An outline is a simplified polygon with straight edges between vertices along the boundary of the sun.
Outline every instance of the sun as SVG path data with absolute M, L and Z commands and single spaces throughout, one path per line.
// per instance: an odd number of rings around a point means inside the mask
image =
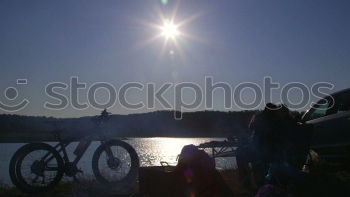
M 165 37 L 167 39 L 174 39 L 180 35 L 180 32 L 177 25 L 175 24 L 174 23 L 174 22 L 169 20 L 165 20 L 163 23 L 163 24 L 160 29 L 161 29 L 161 35 Z
M 156 41 L 159 40 L 161 45 L 159 58 L 166 54 L 170 54 L 173 58 L 176 50 L 177 57 L 184 59 L 185 54 L 181 46 L 188 43 L 187 41 L 190 40 L 198 41 L 202 42 L 202 39 L 187 32 L 186 28 L 188 28 L 189 24 L 193 21 L 197 19 L 202 13 L 197 13 L 182 19 L 177 16 L 179 4 L 179 0 L 178 2 L 173 8 L 172 12 L 164 13 L 159 7 L 155 7 L 158 19 L 152 22 L 147 20 L 141 19 L 136 19 L 136 21 L 148 28 L 155 30 L 150 37 L 137 43 L 137 46 L 143 47 Z M 152 32 L 147 30 L 147 34 Z

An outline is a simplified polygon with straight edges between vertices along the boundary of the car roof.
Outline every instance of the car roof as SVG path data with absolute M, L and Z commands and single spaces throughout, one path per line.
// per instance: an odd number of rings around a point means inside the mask
M 326 97 L 323 98 L 326 98 L 330 96 L 341 95 L 342 94 L 350 91 L 350 88 L 345 88 L 347 89 L 343 89 L 335 92 Z M 302 118 L 303 120 L 305 116 L 310 110 L 311 108 L 312 110 L 312 107 L 307 110 L 305 112 L 302 116 Z
M 341 94 L 347 92 L 349 92 L 350 90 L 350 88 L 346 88 L 346 89 L 341 90 L 331 94 L 331 96 Z

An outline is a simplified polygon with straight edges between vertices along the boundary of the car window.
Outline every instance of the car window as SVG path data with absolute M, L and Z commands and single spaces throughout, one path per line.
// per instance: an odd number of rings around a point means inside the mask
M 327 97 L 320 100 L 316 104 L 312 106 L 312 108 L 305 113 L 303 117 L 303 121 L 307 121 L 319 118 L 330 115 L 335 113 L 334 110 L 334 99 L 331 97 Z
M 350 91 L 343 93 L 339 95 L 339 96 L 335 98 L 336 113 L 340 113 L 350 111 Z
M 310 112 L 311 113 L 308 118 L 308 120 L 311 120 L 323 117 L 327 115 L 327 111 L 329 107 L 330 102 L 322 102 L 324 103 L 317 104 L 313 107 L 315 108 L 314 111 Z

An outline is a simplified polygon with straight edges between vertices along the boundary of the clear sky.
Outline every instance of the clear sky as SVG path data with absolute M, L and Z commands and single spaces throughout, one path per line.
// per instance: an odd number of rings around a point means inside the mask
M 1 70 L 0 85 L 0 100 L 6 103 L 14 103 L 18 101 L 6 101 L 3 92 L 9 86 L 17 87 L 19 93 L 18 100 L 26 98 L 31 102 L 25 109 L 15 113 L 31 115 L 43 115 L 65 117 L 92 115 L 97 113 L 96 109 L 75 110 L 69 106 L 65 110 L 55 111 L 44 109 L 43 104 L 48 98 L 44 93 L 45 84 L 55 81 L 68 83 L 71 76 L 78 76 L 80 81 L 89 85 L 101 81 L 110 83 L 118 88 L 125 82 L 134 81 L 142 83 L 152 82 L 158 85 L 168 82 L 181 82 L 186 81 L 204 84 L 204 76 L 213 76 L 215 81 L 224 81 L 234 86 L 246 81 L 261 84 L 265 76 L 271 76 L 275 82 L 283 84 L 295 81 L 304 83 L 308 86 L 320 81 L 332 82 L 335 86 L 334 91 L 349 87 L 350 59 L 350 2 L 346 0 L 342 1 L 280 0 L 246 0 L 242 1 L 226 0 L 193 0 L 171 1 L 165 4 L 158 0 L 73 1 L 69 0 L 51 1 L 31 1 L 1 0 L 0 5 L 0 66 Z M 178 4 L 175 23 L 193 18 L 178 30 L 191 36 L 181 36 L 177 37 L 178 49 L 170 42 L 162 51 L 164 38 L 155 39 L 151 42 L 145 42 L 159 32 L 147 23 L 161 24 L 160 13 L 169 18 Z M 137 113 L 154 110 L 143 109 L 131 111 L 117 105 L 110 110 L 114 113 Z M 134 101 L 144 101 L 144 92 L 130 91 L 129 97 Z M 218 91 L 213 109 L 223 110 L 223 97 Z M 28 79 L 28 85 L 16 85 L 16 79 Z M 84 102 L 84 90 L 80 101 Z M 104 93 L 101 91 L 101 101 Z M 155 110 L 162 108 L 158 105 Z

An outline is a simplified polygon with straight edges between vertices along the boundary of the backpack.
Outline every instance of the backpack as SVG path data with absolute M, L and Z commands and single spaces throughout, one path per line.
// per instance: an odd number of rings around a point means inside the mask
M 203 150 L 198 149 L 197 147 L 191 144 L 192 145 L 187 145 L 183 147 L 179 156 L 178 161 L 177 168 L 190 167 L 195 169 L 202 170 L 207 172 L 211 172 L 215 171 L 215 160 L 211 157 Z
M 204 151 L 199 149 L 193 145 L 187 145 L 183 147 L 183 148 L 179 156 L 178 163 L 174 171 L 174 190 L 177 194 L 174 196 L 198 196 L 207 197 L 232 196 L 232 192 L 228 187 L 215 167 L 215 159 L 211 157 Z

